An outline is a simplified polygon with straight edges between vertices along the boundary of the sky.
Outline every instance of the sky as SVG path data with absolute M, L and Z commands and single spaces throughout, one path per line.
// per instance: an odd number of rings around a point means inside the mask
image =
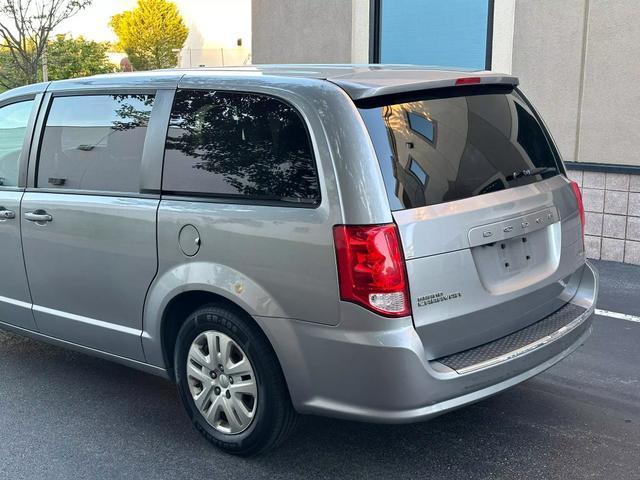
M 230 48 L 234 46 L 238 38 L 243 38 L 243 42 L 246 46 L 250 46 L 251 28 L 251 0 L 174 0 L 178 6 L 190 30 L 196 30 L 204 37 L 205 47 L 221 47 Z M 111 17 L 115 14 L 135 7 L 137 0 L 94 0 L 92 5 L 72 18 L 61 24 L 55 33 L 69 33 L 74 36 L 83 36 L 88 39 L 99 41 L 116 41 L 116 37 L 108 24 Z
M 75 36 L 83 36 L 88 39 L 99 41 L 115 41 L 116 37 L 108 24 L 113 15 L 122 11 L 133 8 L 136 4 L 136 0 L 94 0 L 92 5 L 72 18 L 67 20 L 59 26 L 55 33 L 69 33 Z

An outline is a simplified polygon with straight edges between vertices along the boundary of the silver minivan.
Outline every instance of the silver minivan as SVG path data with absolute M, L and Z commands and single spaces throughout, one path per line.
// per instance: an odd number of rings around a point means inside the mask
M 585 259 L 583 207 L 579 187 L 569 180 L 551 136 L 511 75 L 402 66 L 291 65 L 106 75 L 23 87 L 0 95 L 0 327 L 128 365 L 174 380 L 189 417 L 205 438 L 228 452 L 243 455 L 258 454 L 281 443 L 294 426 L 298 412 L 389 424 L 420 421 L 485 398 L 542 372 L 575 350 L 589 336 L 597 291 L 597 274 Z

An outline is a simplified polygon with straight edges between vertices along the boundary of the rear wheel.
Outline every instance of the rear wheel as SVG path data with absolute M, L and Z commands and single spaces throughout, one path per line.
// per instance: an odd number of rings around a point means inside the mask
M 240 455 L 252 455 L 262 453 L 280 444 L 293 429 L 297 415 L 293 409 L 281 369 L 267 339 L 246 317 L 228 309 L 213 305 L 196 310 L 184 323 L 178 335 L 175 352 L 174 368 L 181 399 L 196 428 L 213 444 L 230 453 Z

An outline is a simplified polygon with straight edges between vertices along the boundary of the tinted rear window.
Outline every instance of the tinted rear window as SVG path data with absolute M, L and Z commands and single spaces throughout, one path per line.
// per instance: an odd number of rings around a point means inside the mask
M 319 184 L 308 133 L 301 117 L 292 107 L 277 99 L 258 94 L 211 91 L 194 91 L 185 90 L 177 92 L 172 111 L 166 145 L 163 181 L 163 190 L 168 193 L 219 197 L 272 202 L 285 202 L 310 206 L 318 204 L 320 199 Z
M 543 128 L 525 100 L 515 91 L 504 90 L 504 93 L 473 94 L 395 103 L 393 100 L 360 108 L 376 150 L 392 210 L 408 209 L 457 200 L 528 184 L 557 175 L 560 171 L 560 163 L 556 152 Z

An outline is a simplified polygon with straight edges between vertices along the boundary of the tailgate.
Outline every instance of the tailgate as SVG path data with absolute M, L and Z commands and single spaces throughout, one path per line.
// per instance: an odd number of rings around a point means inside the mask
M 437 358 L 488 342 L 530 325 L 558 309 L 574 296 L 585 260 L 579 217 L 574 196 L 568 181 L 561 175 L 545 181 L 466 200 L 394 213 L 405 251 L 415 325 L 423 341 L 429 358 Z
M 576 197 L 552 140 L 532 106 L 513 86 L 488 85 L 433 90 L 390 98 L 370 99 L 358 105 L 375 147 L 394 219 L 398 226 L 406 260 L 414 322 L 429 358 L 437 358 L 478 346 L 522 329 L 561 308 L 575 293 L 585 260 L 580 216 Z

